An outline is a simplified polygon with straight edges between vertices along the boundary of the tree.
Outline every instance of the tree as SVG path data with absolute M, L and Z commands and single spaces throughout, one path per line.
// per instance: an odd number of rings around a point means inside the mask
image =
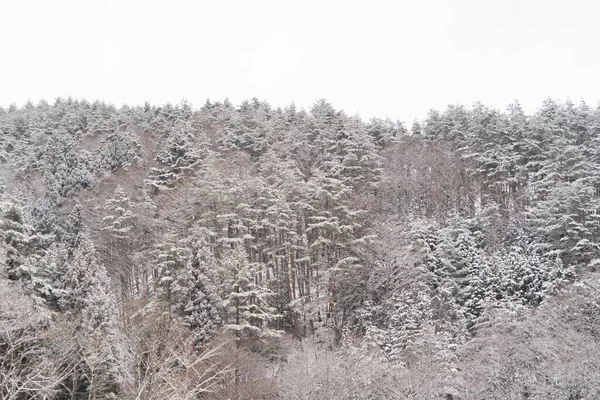
M 185 323 L 192 329 L 195 340 L 195 346 L 199 349 L 206 345 L 222 323 L 220 312 L 222 305 L 222 300 L 218 298 L 214 280 L 211 276 L 216 273 L 218 267 L 217 262 L 204 242 L 195 245 L 194 254 L 187 264 L 184 278 L 185 286 L 179 299 L 179 312 L 183 315 Z
M 203 141 L 198 142 L 195 137 L 188 121 L 181 121 L 176 123 L 170 132 L 164 144 L 156 157 L 159 166 L 150 170 L 148 182 L 154 193 L 158 193 L 161 189 L 165 189 L 170 188 L 187 173 L 193 171 L 198 164 L 207 154 L 207 145 Z
M 368 133 L 372 138 L 374 143 L 380 148 L 384 148 L 389 146 L 398 141 L 401 136 L 406 134 L 406 130 L 402 123 L 398 121 L 395 123 L 389 119 L 372 118 L 365 127 Z
M 90 186 L 93 180 L 93 157 L 89 152 L 79 148 L 78 144 L 79 138 L 73 137 L 64 128 L 54 131 L 48 141 L 44 150 L 43 163 L 42 168 L 44 181 L 47 191 L 47 195 L 60 204 L 73 193 Z
M 85 227 L 84 226 L 83 215 L 82 213 L 83 209 L 81 203 L 76 203 L 68 217 L 65 228 L 65 232 L 64 234 L 63 241 L 68 250 L 70 255 L 80 246 L 80 241 L 83 237 Z
M 588 263 L 600 254 L 597 241 L 600 236 L 597 211 L 600 207 L 600 199 L 597 195 L 597 188 L 600 182 L 598 175 L 600 164 L 595 153 L 590 148 L 589 137 L 579 125 L 569 127 L 569 121 L 577 120 L 576 109 L 571 105 L 561 107 L 553 102 L 547 101 L 537 116 L 536 126 L 543 138 L 544 151 L 532 167 L 531 197 L 533 201 L 528 210 L 528 215 L 539 230 L 543 251 L 549 254 L 556 252 L 562 257 L 565 263 Z M 583 104 L 582 114 L 586 112 Z
M 29 223 L 29 215 L 18 195 L 0 201 L 0 237 L 6 250 L 6 277 L 12 280 L 19 281 L 33 294 L 46 301 L 52 303 L 55 297 L 51 280 L 51 274 L 56 254 L 53 247 L 54 237 L 35 230 Z
M 224 304 L 227 310 L 227 322 L 225 328 L 235 333 L 239 343 L 244 336 L 251 338 L 267 336 L 276 336 L 280 333 L 270 327 L 276 321 L 280 316 L 276 314 L 275 308 L 270 306 L 269 301 L 274 293 L 257 282 L 255 267 L 247 262 L 244 250 L 240 248 L 235 250 L 230 261 L 235 270 L 233 282 Z
M 104 209 L 107 214 L 102 220 L 100 230 L 106 234 L 105 239 L 105 243 L 103 251 L 105 264 L 110 266 L 109 272 L 119 277 L 123 297 L 129 295 L 137 288 L 139 293 L 138 282 L 132 272 L 131 250 L 133 243 L 133 232 L 136 219 L 136 215 L 133 211 L 133 205 L 129 197 L 119 185 L 115 190 L 113 197 L 105 201 Z
M 101 141 L 102 146 L 98 152 L 97 157 L 94 163 L 94 168 L 95 172 L 112 171 L 119 167 L 128 167 L 134 165 L 140 160 L 141 150 L 141 145 L 135 136 L 131 133 L 124 130 L 127 126 L 125 122 L 116 121 L 111 123 L 108 134 Z
M 178 238 L 175 232 L 168 232 L 163 236 L 162 241 L 158 243 L 154 252 L 154 267 L 153 271 L 154 289 L 161 300 L 169 306 L 175 302 L 182 289 L 180 282 L 185 275 L 184 269 L 190 258 L 189 249 L 184 245 L 183 240 Z
M 158 303 L 137 300 L 128 304 L 124 311 L 124 325 L 120 334 L 116 341 L 123 356 L 119 361 L 119 373 L 122 378 L 119 393 L 119 398 L 130 400 L 142 398 L 149 400 L 173 399 L 180 400 L 190 400 L 209 395 L 217 390 L 226 376 L 233 368 L 222 344 L 207 348 L 199 352 L 195 345 L 195 339 L 192 333 L 180 320 L 175 318 Z
M 422 128 L 420 122 L 416 119 L 414 119 L 411 128 L 411 136 L 420 137 L 422 134 Z
M 346 128 L 347 136 L 341 144 L 343 151 L 340 162 L 339 171 L 335 171 L 337 166 L 332 169 L 333 175 L 340 178 L 349 186 L 353 188 L 358 192 L 363 191 L 369 191 L 375 189 L 379 180 L 381 172 L 381 158 L 378 153 L 376 143 L 364 128 L 362 123 L 359 119 L 353 118 L 348 120 Z
M 15 400 L 25 398 L 55 398 L 59 392 L 60 383 L 72 373 L 73 367 L 70 359 L 72 347 L 62 346 L 60 332 L 51 325 L 51 315 L 38 305 L 14 284 L 0 277 L 0 301 L 3 305 L 0 309 L 0 396 L 7 400 Z
M 79 239 L 79 247 L 75 251 L 71 259 L 67 261 L 64 273 L 62 289 L 68 292 L 62 302 L 62 308 L 71 309 L 81 314 L 83 326 L 88 330 L 93 331 L 99 328 L 107 328 L 114 324 L 115 312 L 115 302 L 110 287 L 110 281 L 104 267 L 98 263 L 95 249 L 90 238 L 83 233 Z
M 18 198 L 15 197 L 4 200 L 1 204 L 2 219 L 0 221 L 0 230 L 6 248 L 7 266 L 7 276 L 11 279 L 31 279 L 31 272 L 27 270 L 26 258 L 36 252 L 35 239 L 33 235 L 33 227 L 27 223 L 25 211 Z

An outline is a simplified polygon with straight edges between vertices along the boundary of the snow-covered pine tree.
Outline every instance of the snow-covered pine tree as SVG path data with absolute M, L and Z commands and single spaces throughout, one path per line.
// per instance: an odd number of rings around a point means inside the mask
M 365 127 L 368 134 L 372 137 L 373 141 L 380 149 L 388 147 L 399 141 L 400 137 L 406 135 L 406 129 L 400 121 L 394 122 L 389 119 L 372 118 Z
M 183 276 L 182 289 L 178 299 L 178 309 L 187 325 L 192 329 L 195 340 L 195 344 L 198 349 L 202 348 L 221 325 L 222 321 L 220 313 L 224 302 L 218 297 L 214 277 L 219 267 L 217 262 L 206 243 L 201 242 L 194 244 L 193 254 L 186 266 Z
M 575 263 L 586 264 L 600 255 L 600 245 L 596 242 L 600 237 L 599 216 L 597 212 L 600 207 L 600 198 L 596 195 L 599 184 L 600 163 L 594 150 L 590 136 L 579 124 L 572 122 L 588 112 L 583 104 L 583 110 L 577 110 L 573 104 L 559 105 L 553 102 L 547 102 L 536 116 L 536 128 L 545 140 L 543 157 L 538 160 L 532 168 L 531 196 L 533 201 L 528 210 L 528 216 L 538 229 L 540 236 L 540 248 L 547 254 L 555 253 L 561 256 L 566 264 Z
M 203 140 L 198 141 L 194 134 L 189 122 L 184 120 L 178 120 L 169 133 L 162 148 L 159 152 L 156 158 L 158 166 L 150 170 L 149 176 L 146 182 L 150 187 L 153 193 L 157 193 L 162 189 L 166 189 L 170 188 L 187 173 L 193 171 L 201 160 L 207 155 L 207 145 Z
M 273 323 L 280 317 L 276 312 L 275 308 L 270 305 L 270 301 L 274 293 L 257 280 L 255 265 L 248 263 L 244 248 L 239 245 L 234 251 L 227 263 L 234 268 L 233 277 L 224 302 L 226 308 L 227 318 L 226 329 L 235 333 L 238 340 L 246 337 L 251 338 L 271 336 L 278 336 L 280 332 L 272 328 Z
M 79 147 L 78 138 L 68 133 L 66 129 L 61 127 L 53 132 L 46 144 L 43 154 L 41 170 L 43 175 L 43 180 L 47 190 L 47 195 L 59 204 L 76 192 L 91 185 L 93 178 L 93 156 L 88 152 Z
M 19 193 L 15 193 L 0 200 L 0 237 L 6 249 L 6 273 L 8 278 L 12 280 L 19 280 L 37 295 L 47 300 L 52 296 L 49 280 L 49 275 L 54 254 L 51 248 L 55 239 L 54 235 L 41 232 L 33 227 L 30 223 L 30 216 Z
M 33 239 L 33 227 L 28 224 L 26 213 L 17 195 L 3 200 L 0 204 L 1 219 L 0 220 L 0 231 L 6 250 L 6 262 L 7 266 L 6 270 L 8 278 L 14 280 L 25 278 L 30 279 L 31 275 L 26 266 L 26 258 L 36 251 Z
M 378 153 L 378 149 L 374 138 L 368 133 L 360 119 L 355 117 L 346 119 L 345 126 L 346 136 L 342 141 L 343 153 L 341 157 L 341 169 L 334 175 L 342 179 L 344 183 L 358 191 L 364 190 L 369 192 L 376 188 L 378 182 L 381 174 L 381 158 Z
M 106 171 L 112 171 L 119 167 L 126 167 L 131 166 L 139 162 L 141 155 L 141 145 L 135 135 L 127 130 L 128 126 L 126 122 L 122 121 L 114 121 L 110 120 L 108 130 L 108 134 L 102 139 L 100 148 L 93 163 L 95 172 L 100 173 Z
M 481 289 L 481 276 L 486 267 L 487 263 L 478 239 L 480 232 L 476 221 L 465 220 L 455 215 L 451 220 L 449 225 L 441 227 L 435 224 L 428 224 L 422 221 L 414 223 L 417 227 L 415 232 L 417 241 L 422 245 L 423 257 L 422 266 L 431 273 L 431 285 L 436 294 L 431 297 L 437 300 L 441 308 L 450 307 L 456 315 L 466 319 L 468 326 L 480 314 L 485 294 Z
M 76 203 L 68 217 L 65 225 L 64 234 L 62 240 L 68 250 L 70 255 L 79 247 L 80 241 L 84 232 L 84 224 L 82 211 L 82 207 L 80 203 Z
M 416 119 L 414 119 L 412 124 L 410 132 L 411 136 L 417 137 L 421 137 L 423 135 L 423 131 L 421 125 L 421 123 Z
M 62 300 L 61 308 L 73 310 L 81 314 L 83 326 L 92 331 L 96 329 L 109 327 L 114 324 L 115 312 L 115 301 L 110 286 L 110 280 L 104 266 L 98 263 L 95 249 L 90 239 L 85 233 L 81 233 L 78 239 L 79 245 L 65 265 L 64 277 L 62 276 L 62 289 L 68 293 Z
M 161 239 L 153 252 L 154 256 L 154 268 L 153 272 L 154 288 L 158 297 L 168 305 L 172 305 L 182 289 L 180 286 L 180 281 L 185 274 L 184 270 L 190 259 L 190 250 L 186 247 L 183 239 L 178 239 L 177 232 L 167 232 Z
M 107 214 L 101 221 L 101 231 L 105 234 L 104 238 L 102 259 L 106 265 L 110 266 L 109 272 L 119 277 L 123 296 L 129 296 L 135 288 L 136 284 L 132 271 L 131 249 L 133 242 L 133 232 L 137 216 L 133 211 L 133 205 L 127 193 L 119 186 L 115 190 L 113 196 L 105 201 L 104 209 Z
M 73 371 L 63 385 L 71 389 L 72 396 L 80 396 L 88 394 L 92 397 L 110 399 L 115 397 L 118 386 L 117 360 L 113 346 L 116 338 L 117 306 L 116 300 L 112 291 L 109 277 L 103 265 L 98 262 L 95 249 L 90 239 L 85 233 L 81 233 L 78 240 L 79 246 L 63 268 L 63 275 L 60 276 L 62 297 L 59 301 L 62 309 L 73 314 L 80 333 L 73 338 L 76 354 L 72 361 L 76 364 Z
M 236 111 L 235 117 L 230 120 L 225 129 L 224 136 L 224 144 L 229 147 L 245 151 L 249 153 L 253 158 L 258 158 L 268 149 L 270 139 L 273 135 L 269 122 L 272 112 L 268 104 L 254 98 L 249 101 L 244 101 Z

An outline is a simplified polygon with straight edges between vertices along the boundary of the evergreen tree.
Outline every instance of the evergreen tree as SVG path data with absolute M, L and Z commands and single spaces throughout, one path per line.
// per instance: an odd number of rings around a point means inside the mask
M 422 128 L 420 122 L 416 119 L 415 119 L 412 124 L 411 129 L 411 135 L 417 137 L 421 137 L 423 133 Z
M 398 122 L 395 123 L 389 119 L 372 118 L 365 127 L 369 135 L 378 148 L 385 148 L 397 142 L 400 138 L 406 134 L 406 130 L 402 123 Z
M 36 252 L 33 233 L 33 227 L 27 223 L 26 215 L 25 211 L 17 198 L 10 198 L 3 201 L 1 204 L 2 219 L 0 221 L 0 229 L 6 249 L 6 255 L 7 273 L 9 278 L 14 280 L 23 278 L 30 279 L 32 275 L 27 270 L 27 257 Z
M 276 309 L 268 304 L 274 293 L 257 281 L 255 266 L 248 263 L 243 249 L 237 249 L 234 256 L 235 269 L 232 283 L 224 303 L 227 310 L 227 323 L 224 328 L 236 333 L 238 340 L 244 336 L 255 337 L 279 335 L 278 331 L 272 329 L 272 325 L 280 316 L 276 314 Z
M 71 309 L 81 314 L 83 326 L 91 331 L 101 328 L 109 328 L 114 324 L 115 312 L 115 304 L 110 287 L 110 281 L 106 271 L 102 265 L 98 263 L 95 249 L 89 237 L 81 234 L 79 240 L 79 246 L 67 264 L 64 272 L 62 289 L 69 293 L 62 301 L 62 308 Z
M 342 179 L 349 186 L 355 188 L 359 191 L 369 188 L 375 188 L 380 177 L 381 169 L 381 159 L 378 154 L 376 145 L 370 135 L 365 131 L 361 121 L 355 118 L 348 120 L 346 131 L 346 138 L 342 141 L 343 153 L 341 159 L 340 171 L 335 175 Z
M 83 396 L 87 395 L 91 398 L 115 398 L 118 385 L 117 357 L 111 341 L 115 341 L 117 317 L 115 299 L 111 290 L 110 280 L 104 267 L 98 263 L 95 250 L 90 238 L 83 233 L 79 239 L 79 246 L 71 258 L 67 262 L 61 276 L 61 289 L 65 293 L 59 301 L 62 309 L 69 311 L 75 316 L 75 322 L 84 333 L 73 338 L 75 343 L 74 368 L 72 373 L 63 383 L 64 387 L 71 388 L 71 396 Z
M 6 250 L 6 273 L 8 278 L 12 280 L 19 280 L 34 294 L 49 302 L 53 301 L 53 297 L 50 274 L 54 263 L 55 254 L 53 248 L 54 236 L 37 231 L 29 222 L 30 217 L 17 193 L 0 201 L 0 237 Z
M 166 140 L 166 142 L 157 156 L 158 167 L 151 170 L 147 182 L 156 194 L 162 188 L 170 188 L 187 172 L 193 171 L 202 158 L 206 156 L 206 144 L 202 142 L 198 143 L 192 132 L 191 126 L 188 122 L 180 121 L 173 127 Z
M 195 253 L 188 262 L 186 267 L 184 287 L 178 302 L 179 304 L 179 309 L 182 314 L 187 325 L 193 330 L 194 334 L 196 347 L 200 348 L 207 343 L 220 326 L 221 322 L 220 310 L 222 307 L 222 301 L 218 298 L 213 276 L 218 268 L 218 263 L 207 247 L 205 243 L 196 244 Z
M 154 251 L 154 263 L 155 265 L 153 273 L 154 283 L 154 289 L 162 300 L 169 305 L 173 303 L 181 289 L 179 282 L 184 273 L 185 266 L 189 263 L 189 249 L 184 246 L 183 240 L 179 240 L 175 232 L 168 232 L 163 238 Z
M 63 240 L 70 254 L 70 255 L 79 247 L 81 238 L 84 231 L 83 211 L 81 203 L 76 203 L 68 217 L 65 228 L 65 232 Z
M 119 185 L 115 190 L 113 197 L 105 201 L 104 209 L 107 214 L 102 220 L 100 228 L 104 235 L 104 246 L 102 253 L 105 264 L 110 266 L 110 272 L 119 278 L 123 295 L 128 296 L 137 288 L 139 293 L 138 283 L 133 273 L 132 253 L 134 226 L 135 226 L 137 217 L 133 210 L 133 205 L 129 197 Z
M 91 154 L 78 148 L 78 139 L 67 133 L 65 129 L 61 129 L 54 132 L 46 145 L 44 152 L 42 169 L 43 173 L 44 181 L 48 194 L 56 201 L 61 201 L 72 193 L 89 186 L 93 180 L 93 162 Z
M 101 147 L 96 156 L 94 163 L 94 171 L 97 173 L 105 171 L 112 171 L 119 167 L 129 167 L 139 162 L 141 154 L 141 146 L 137 138 L 131 133 L 125 130 L 127 127 L 127 123 L 116 121 L 111 121 L 108 134 L 102 140 Z

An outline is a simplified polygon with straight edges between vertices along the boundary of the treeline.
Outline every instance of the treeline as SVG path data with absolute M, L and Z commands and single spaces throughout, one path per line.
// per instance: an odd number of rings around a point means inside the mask
M 0 383 L 3 398 L 99 399 L 104 398 L 452 398 L 593 398 L 600 394 L 591 348 L 598 345 L 597 313 L 600 222 L 600 109 L 548 100 L 530 116 L 515 102 L 504 112 L 478 104 L 468 107 L 457 105 L 414 122 L 410 130 L 397 120 L 351 117 L 321 99 L 307 111 L 291 106 L 276 109 L 254 98 L 235 107 L 229 102 L 209 102 L 196 111 L 188 104 L 115 108 L 104 103 L 59 99 L 51 105 L 45 102 L 0 110 L 1 267 L 0 294 L 4 306 L 0 320 Z M 516 350 L 504 358 L 496 341 Z M 371 376 L 367 370 L 390 371 L 388 376 Z M 426 384 L 419 384 L 419 376 L 430 376 Z M 569 364 L 569 373 L 556 366 Z M 302 370 L 310 363 L 314 372 Z

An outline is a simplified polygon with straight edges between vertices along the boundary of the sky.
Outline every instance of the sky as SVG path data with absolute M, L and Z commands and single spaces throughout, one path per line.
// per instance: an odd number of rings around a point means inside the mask
M 308 108 L 321 97 L 351 115 L 359 113 L 362 118 L 385 117 L 410 122 L 415 118 L 423 119 L 431 108 L 444 109 L 448 104 L 481 102 L 502 109 L 516 99 L 530 112 L 537 108 L 545 98 L 583 100 L 595 106 L 600 97 L 600 2 L 593 0 L 480 0 L 346 1 L 331 0 L 275 1 L 131 0 L 0 0 L 0 106 L 69 96 L 109 102 L 115 105 L 188 101 L 199 108 L 205 101 L 229 99 L 235 104 L 254 97 L 282 107 L 294 102 L 297 107 Z

